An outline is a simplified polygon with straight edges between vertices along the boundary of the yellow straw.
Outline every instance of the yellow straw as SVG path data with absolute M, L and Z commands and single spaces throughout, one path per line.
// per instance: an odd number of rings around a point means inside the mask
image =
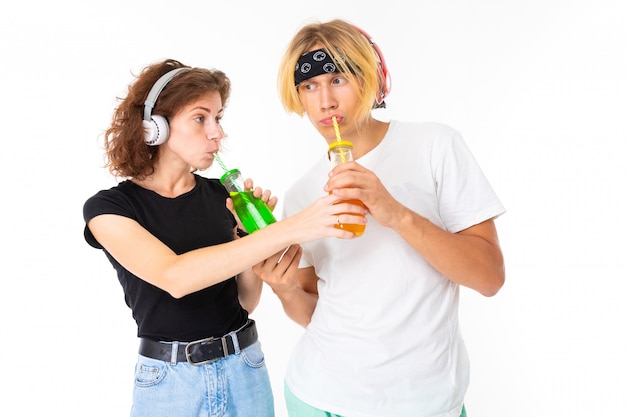
M 333 124 L 337 142 L 338 143 L 340 156 L 342 163 L 346 163 L 346 157 L 342 147 L 341 148 L 341 143 L 342 141 L 338 124 L 337 120 L 335 116 L 332 116 Z
M 342 141 L 338 124 L 337 120 L 335 116 L 332 116 L 333 124 L 335 132 L 337 142 L 341 142 Z

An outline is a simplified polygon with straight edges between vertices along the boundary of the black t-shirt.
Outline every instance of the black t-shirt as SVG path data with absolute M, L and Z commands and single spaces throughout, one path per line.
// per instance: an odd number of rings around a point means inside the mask
M 175 198 L 167 198 L 127 180 L 108 190 L 102 190 L 87 200 L 82 210 L 85 222 L 101 214 L 114 214 L 124 216 L 135 220 L 175 252 L 180 254 L 199 248 L 233 241 L 233 229 L 236 225 L 236 220 L 224 203 L 229 193 L 217 180 L 195 175 L 196 185 L 192 190 Z M 155 340 L 172 341 L 190 341 L 210 337 L 221 336 L 244 325 L 249 314 L 239 304 L 235 277 L 178 299 L 132 274 L 119 264 L 95 239 L 89 228 L 85 226 L 84 233 L 85 239 L 91 246 L 103 250 L 116 271 L 124 292 L 126 304 L 130 307 L 138 328 L 138 336 Z

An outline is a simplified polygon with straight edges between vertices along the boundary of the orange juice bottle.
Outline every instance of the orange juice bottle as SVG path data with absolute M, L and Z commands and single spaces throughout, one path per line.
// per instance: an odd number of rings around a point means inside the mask
M 351 142 L 343 140 L 340 140 L 329 145 L 328 152 L 331 164 L 333 168 L 338 165 L 346 162 L 353 161 L 353 157 L 352 152 L 353 146 Z M 335 228 L 346 230 L 354 233 L 357 237 L 362 235 L 364 233 L 366 225 L 364 224 L 345 224 L 336 224 Z M 339 202 L 346 202 L 364 207 L 364 204 L 359 200 L 343 200 Z M 348 213 L 338 213 L 341 214 L 350 214 Z

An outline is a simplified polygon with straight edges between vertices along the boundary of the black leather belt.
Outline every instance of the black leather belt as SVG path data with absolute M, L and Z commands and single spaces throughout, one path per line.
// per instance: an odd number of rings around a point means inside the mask
M 140 342 L 139 354 L 148 357 L 173 363 L 178 362 L 188 362 L 193 365 L 199 365 L 209 363 L 229 355 L 235 353 L 235 344 L 233 339 L 235 337 L 240 351 L 251 345 L 259 338 L 254 320 L 249 319 L 247 324 L 237 331 L 218 338 L 208 338 L 190 342 L 158 342 L 142 338 Z

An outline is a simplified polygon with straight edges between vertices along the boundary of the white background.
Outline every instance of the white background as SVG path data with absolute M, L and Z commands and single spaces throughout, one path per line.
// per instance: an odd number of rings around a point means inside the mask
M 585 416 L 615 416 L 624 413 L 626 332 L 624 217 L 626 114 L 626 4 L 623 0 L 427 1 L 229 1 L 38 1 L 30 2 L 6 1 L 0 7 L 0 177 L 2 182 L 0 332 L 1 415 L 129 415 L 136 347 L 135 326 L 114 273 L 103 254 L 89 247 L 83 240 L 82 203 L 91 195 L 116 183 L 103 167 L 100 133 L 107 127 L 117 96 L 123 96 L 135 73 L 148 63 L 170 57 L 192 66 L 221 68 L 232 78 L 233 92 L 223 124 L 229 134 L 227 163 L 281 197 L 291 180 L 322 153 L 326 146 L 304 119 L 284 113 L 277 96 L 276 71 L 283 51 L 294 32 L 310 19 L 345 18 L 369 31 L 384 52 L 393 80 L 392 93 L 379 117 L 443 122 L 460 130 L 509 212 L 496 221 L 507 263 L 507 282 L 495 298 L 485 298 L 467 289 L 462 290 L 461 320 L 472 363 L 472 381 L 465 401 L 470 417 Z M 276 398 L 277 417 L 285 416 L 281 384 L 287 358 L 301 330 L 284 316 L 275 296 L 268 289 L 253 317 L 257 319 Z

